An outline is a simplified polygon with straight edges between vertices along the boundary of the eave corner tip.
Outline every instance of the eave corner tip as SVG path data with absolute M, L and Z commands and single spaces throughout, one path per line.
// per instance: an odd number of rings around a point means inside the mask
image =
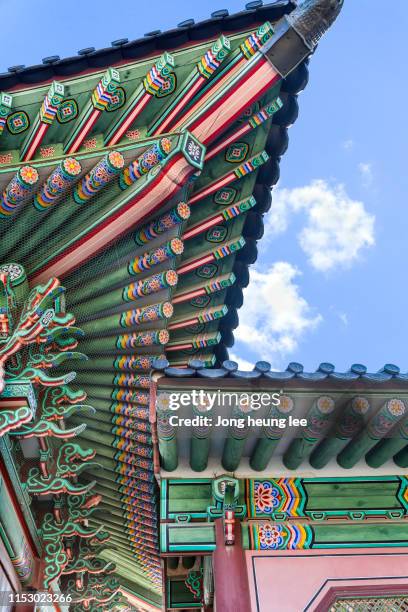
M 310 48 L 315 47 L 319 41 L 335 21 L 340 13 L 345 0 L 304 0 L 303 2 L 299 2 L 298 6 L 289 14 L 288 19 L 291 25 L 304 40 Z

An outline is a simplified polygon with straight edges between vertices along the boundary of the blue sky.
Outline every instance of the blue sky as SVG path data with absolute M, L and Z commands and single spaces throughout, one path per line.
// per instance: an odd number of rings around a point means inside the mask
M 232 353 L 250 362 L 260 358 L 269 359 L 275 368 L 284 368 L 291 359 L 304 363 L 306 369 L 314 369 L 322 361 L 331 361 L 340 371 L 354 362 L 364 363 L 373 371 L 392 361 L 408 371 L 406 346 L 406 314 L 408 310 L 408 292 L 406 288 L 408 172 L 406 168 L 408 135 L 406 106 L 408 97 L 405 60 L 408 19 L 406 0 L 392 0 L 392 12 L 382 0 L 346 0 L 343 12 L 312 58 L 309 85 L 301 95 L 299 119 L 290 131 L 290 147 L 281 164 L 281 178 L 272 209 L 269 214 L 257 264 L 251 271 L 251 284 L 241 316 L 242 323 Z M 216 9 L 228 8 L 231 13 L 243 9 L 243 2 L 234 0 L 209 0 L 191 5 L 188 1 L 143 3 L 118 0 L 114 2 L 82 0 L 63 5 L 44 1 L 0 0 L 3 25 L 0 70 L 12 65 L 39 63 L 43 57 L 56 54 L 65 57 L 86 46 L 104 47 L 117 38 L 136 38 L 153 29 L 169 29 L 186 18 L 205 19 Z

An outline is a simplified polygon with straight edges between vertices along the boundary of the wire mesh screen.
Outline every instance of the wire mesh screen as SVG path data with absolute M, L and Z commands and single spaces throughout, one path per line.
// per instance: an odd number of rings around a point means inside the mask
M 373 597 L 354 599 L 339 599 L 330 607 L 328 612 L 408 612 L 408 594 L 407 596 L 389 597 Z

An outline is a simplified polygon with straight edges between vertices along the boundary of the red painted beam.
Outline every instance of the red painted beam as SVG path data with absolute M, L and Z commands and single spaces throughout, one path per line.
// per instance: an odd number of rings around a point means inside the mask
M 189 129 L 194 136 L 207 147 L 218 137 L 242 114 L 244 109 L 250 107 L 252 103 L 261 98 L 264 93 L 280 81 L 281 77 L 266 59 L 262 59 L 247 72 L 229 89 L 218 99 L 211 104 L 199 117 L 183 127 Z

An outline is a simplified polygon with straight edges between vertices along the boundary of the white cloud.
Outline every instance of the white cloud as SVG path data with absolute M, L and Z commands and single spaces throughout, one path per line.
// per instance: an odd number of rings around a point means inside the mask
M 374 179 L 372 165 L 369 163 L 365 163 L 361 162 L 359 165 L 359 171 L 361 175 L 362 182 L 364 187 L 370 187 L 372 184 Z
M 349 325 L 349 319 L 347 313 L 346 313 L 342 311 L 338 311 L 334 306 L 331 306 L 330 309 L 337 318 L 341 321 L 345 328 Z
M 267 232 L 265 238 L 272 237 L 285 232 L 288 228 L 291 216 L 293 212 L 292 204 L 287 201 L 287 195 L 291 190 L 275 188 L 272 195 L 272 205 L 270 210 L 265 219 Z M 263 246 L 262 241 L 260 246 Z
M 249 287 L 244 292 L 244 304 L 239 313 L 240 324 L 235 333 L 236 340 L 246 345 L 261 358 L 266 360 L 271 361 L 296 350 L 300 340 L 305 333 L 317 327 L 322 320 L 321 315 L 314 313 L 307 301 L 300 295 L 298 285 L 293 281 L 301 274 L 294 266 L 287 262 L 275 262 L 266 272 L 262 272 L 255 268 L 251 270 Z
M 374 230 L 375 217 L 367 212 L 363 202 L 351 199 L 347 193 L 344 186 L 340 184 L 332 186 L 323 180 L 315 180 L 303 187 L 291 189 L 277 189 L 274 193 L 272 208 L 267 218 L 267 232 L 271 236 L 281 233 L 287 229 L 290 219 L 294 213 L 304 212 L 306 216 L 306 224 L 297 236 L 300 246 L 307 256 L 310 264 L 317 270 L 326 272 L 338 266 L 346 267 L 358 259 L 363 249 L 375 245 Z
M 346 313 L 342 312 L 341 312 L 337 314 L 339 318 L 342 322 L 345 327 L 347 327 L 349 323 L 348 317 Z
M 345 150 L 350 150 L 354 148 L 354 142 L 352 139 L 348 139 L 344 141 L 343 141 L 342 145 Z
M 229 359 L 238 363 L 238 366 L 240 370 L 247 371 L 252 371 L 254 367 L 254 364 L 247 360 L 241 357 L 235 353 L 230 352 L 229 355 Z

